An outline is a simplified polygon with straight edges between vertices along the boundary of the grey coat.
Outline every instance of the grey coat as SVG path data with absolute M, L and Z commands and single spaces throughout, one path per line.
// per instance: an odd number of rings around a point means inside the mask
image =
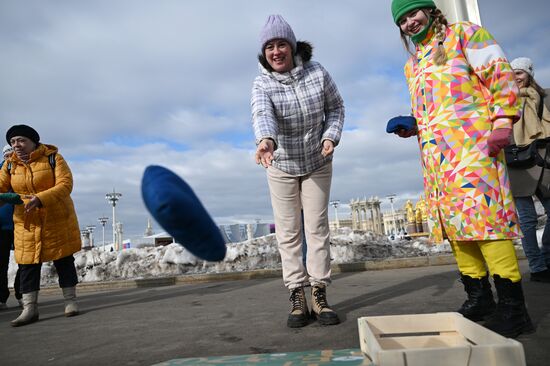
M 544 169 L 536 165 L 534 167 L 526 169 L 522 169 L 507 167 L 511 185 L 511 190 L 514 197 L 526 197 L 534 195 L 538 187 L 545 198 L 546 197 L 550 197 L 550 169 Z M 541 156 L 545 156 L 545 149 L 539 149 L 539 153 Z
M 534 195 L 538 187 L 544 197 L 550 197 L 550 169 L 537 166 L 533 167 L 528 169 L 522 169 L 507 167 L 511 185 L 511 190 L 514 197 L 526 197 Z M 548 95 L 545 99 L 546 108 L 550 111 L 549 103 L 550 101 L 550 89 L 545 89 Z M 543 158 L 546 152 L 545 149 L 539 149 L 539 153 Z

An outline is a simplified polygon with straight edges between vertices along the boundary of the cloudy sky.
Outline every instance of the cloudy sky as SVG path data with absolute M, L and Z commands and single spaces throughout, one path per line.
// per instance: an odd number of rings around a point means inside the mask
M 103 197 L 114 188 L 123 195 L 117 207 L 117 218 L 124 223 L 125 236 L 139 235 L 145 230 L 148 214 L 141 199 L 140 182 L 145 167 L 154 163 L 172 169 L 192 186 L 218 224 L 271 221 L 272 215 L 264 169 L 253 163 L 254 145 L 249 106 L 252 81 L 257 74 L 258 34 L 268 14 L 281 13 L 291 25 L 298 39 L 310 41 L 314 46 L 314 59 L 322 63 L 333 76 L 345 101 L 346 111 L 345 132 L 335 153 L 332 198 L 343 202 L 338 212 L 340 218 L 349 216 L 346 204 L 353 198 L 377 196 L 383 201 L 383 210 L 390 210 L 386 195 L 397 194 L 395 208 L 401 207 L 408 198 L 415 199 L 423 192 L 418 147 L 413 139 L 399 139 L 384 132 L 388 118 L 408 112 L 408 97 L 402 70 L 406 57 L 390 13 L 390 1 L 338 0 L 273 0 L 269 1 L 235 0 L 109 0 L 83 1 L 1 0 L 0 5 L 0 117 L 3 132 L 13 124 L 27 123 L 39 131 L 42 142 L 56 145 L 69 163 L 74 176 L 74 199 L 81 227 L 97 223 L 97 218 L 104 215 L 111 216 L 111 207 Z M 482 22 L 497 39 L 510 59 L 525 55 L 534 59 L 537 81 L 550 88 L 549 5 L 547 0 L 478 0 Z M 105 232 L 110 238 L 110 221 Z

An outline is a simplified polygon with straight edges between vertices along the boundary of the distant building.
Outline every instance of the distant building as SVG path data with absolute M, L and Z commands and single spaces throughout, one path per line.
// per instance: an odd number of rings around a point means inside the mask
M 369 231 L 378 234 L 383 234 L 383 222 L 380 207 L 381 201 L 376 197 L 372 197 L 368 199 L 367 198 L 351 200 L 350 205 L 352 216 L 352 230 Z
M 383 213 L 383 217 L 384 231 L 386 235 L 390 235 L 394 234 L 394 235 L 406 232 L 407 221 L 406 210 L 398 210 L 394 212 L 389 211 Z
M 222 237 L 226 243 L 233 243 L 245 241 L 254 238 L 265 236 L 274 232 L 274 225 L 266 223 L 254 223 L 252 224 L 243 224 L 221 225 L 219 227 Z M 121 249 L 148 247 L 149 246 L 162 246 L 175 243 L 175 239 L 167 232 L 153 233 L 152 222 L 148 219 L 144 237 L 139 236 L 130 238 L 124 240 L 120 237 Z M 90 234 L 84 231 L 81 233 L 84 246 L 90 245 Z M 122 234 L 122 228 L 120 228 L 120 235 Z
M 226 243 L 232 243 L 241 242 L 268 235 L 272 232 L 271 227 L 272 224 L 262 223 L 254 223 L 252 224 L 242 224 L 220 225 L 219 227 L 222 235 Z
M 336 227 L 343 228 L 352 228 L 353 226 L 353 220 L 350 218 L 346 219 L 339 219 L 337 224 L 336 220 L 332 221 L 329 222 L 329 226 L 331 231 L 334 231 L 338 228 Z
M 170 244 L 175 242 L 175 239 L 169 234 L 165 232 L 160 233 L 150 236 L 154 241 L 154 246 L 162 246 Z
M 150 236 L 133 236 L 123 240 L 121 245 L 122 249 L 137 248 L 150 247 L 157 246 L 161 246 L 170 244 L 174 242 L 174 238 L 169 234 L 165 232 L 161 232 Z M 109 251 L 111 247 L 115 247 L 110 243 L 105 245 Z

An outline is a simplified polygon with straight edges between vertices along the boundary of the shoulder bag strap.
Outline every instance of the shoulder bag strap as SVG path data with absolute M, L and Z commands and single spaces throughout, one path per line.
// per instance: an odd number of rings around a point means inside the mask
M 55 184 L 55 180 L 56 176 L 55 174 L 56 162 L 55 157 L 56 159 L 56 153 L 54 153 L 50 155 L 49 154 L 48 158 L 50 166 L 51 166 L 54 180 L 54 186 Z
M 540 99 L 539 103 L 538 108 L 537 114 L 539 121 L 542 121 L 542 119 L 544 108 L 545 99 L 546 99 L 543 95 L 539 93 Z

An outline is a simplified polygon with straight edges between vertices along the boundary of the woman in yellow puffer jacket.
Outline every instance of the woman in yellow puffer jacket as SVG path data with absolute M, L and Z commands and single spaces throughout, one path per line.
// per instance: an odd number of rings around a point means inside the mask
M 73 254 L 81 249 L 80 231 L 73 202 L 70 196 L 73 184 L 72 174 L 67 164 L 55 146 L 40 143 L 40 137 L 32 127 L 25 125 L 14 125 L 6 132 L 6 140 L 13 148 L 15 153 L 4 164 L 0 173 L 0 192 L 7 192 L 11 190 L 21 197 L 23 204 L 15 205 L 14 218 L 14 236 L 15 258 L 21 269 L 21 292 L 23 296 L 23 310 L 20 316 L 10 323 L 14 327 L 28 324 L 38 320 L 37 298 L 40 285 L 40 272 L 42 263 L 53 261 L 59 276 L 59 284 L 62 289 L 65 300 L 65 316 L 72 316 L 78 314 L 78 308 L 76 302 L 76 285 L 78 281 Z

